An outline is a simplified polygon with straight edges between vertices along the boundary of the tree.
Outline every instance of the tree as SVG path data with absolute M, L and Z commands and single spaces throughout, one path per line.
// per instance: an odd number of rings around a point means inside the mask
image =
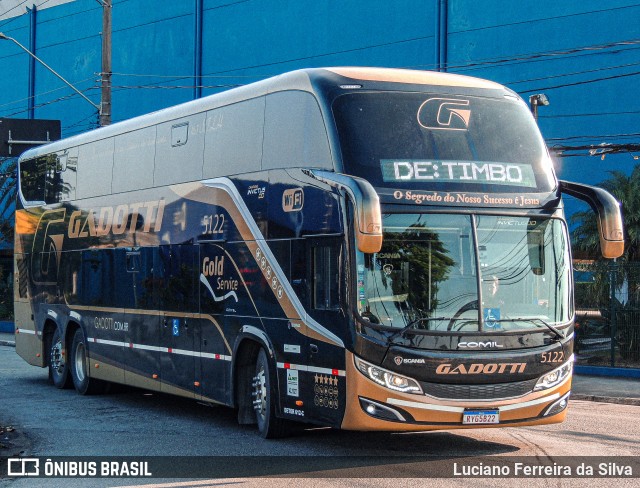
M 619 171 L 609 171 L 611 177 L 598 185 L 612 194 L 617 200 L 621 202 L 624 226 L 625 248 L 624 255 L 618 260 L 623 263 L 640 262 L 640 165 L 636 165 L 629 176 Z M 591 210 L 575 213 L 571 218 L 571 224 L 577 224 L 573 231 L 573 245 L 574 255 L 598 260 L 602 260 L 600 252 L 597 219 Z
M 7 255 L 13 247 L 14 233 L 15 196 L 16 192 L 16 158 L 0 160 L 0 250 L 3 254 L 0 258 L 0 320 L 13 319 L 13 259 Z
M 0 248 L 13 248 L 13 230 L 14 226 L 13 221 L 15 209 L 16 175 L 16 159 L 9 159 L 0 162 Z
M 612 265 L 600 255 L 597 221 L 592 211 L 578 212 L 572 216 L 571 222 L 577 224 L 573 231 L 574 255 L 594 259 L 595 263 L 589 267 L 592 274 L 592 283 L 581 292 L 582 305 L 576 298 L 576 309 L 598 307 L 604 318 L 616 324 L 616 340 L 618 349 L 623 359 L 637 361 L 640 357 L 640 327 L 637 321 L 637 309 L 640 298 L 640 165 L 636 165 L 630 175 L 617 171 L 609 172 L 611 177 L 598 185 L 608 191 L 621 203 L 625 242 L 625 253 Z M 613 284 L 615 289 L 613 294 L 610 289 Z

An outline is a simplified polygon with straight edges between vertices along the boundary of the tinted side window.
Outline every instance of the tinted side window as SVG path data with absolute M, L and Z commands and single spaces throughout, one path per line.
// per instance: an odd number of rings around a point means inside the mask
M 77 149 L 70 149 L 72 150 L 46 156 L 46 173 L 45 196 L 45 202 L 48 204 L 72 200 L 75 196 L 77 165 Z
M 260 169 L 263 141 L 265 97 L 258 98 L 218 108 L 207 113 L 206 124 L 204 178 L 211 178 L 226 175 L 254 172 Z
M 113 176 L 113 192 L 115 193 L 153 187 L 154 164 L 156 137 L 156 127 L 154 126 L 116 136 Z
M 33 202 L 44 202 L 46 174 L 46 159 L 39 158 L 20 162 L 20 182 L 22 194 L 26 201 Z
M 112 181 L 114 146 L 114 138 L 109 138 L 84 145 L 79 148 L 77 183 L 77 188 L 76 195 L 78 199 L 110 194 L 112 190 Z
M 264 142 L 264 151 L 262 165 L 262 169 L 271 169 L 301 167 L 310 167 L 332 169 L 332 162 L 327 133 L 319 106 L 315 98 L 310 93 L 298 91 L 271 93 L 266 99 Z
M 340 308 L 340 290 L 339 265 L 341 260 L 340 253 L 340 247 L 337 245 L 321 245 L 313 248 L 312 257 L 313 289 L 313 308 L 317 310 L 335 310 Z
M 198 180 L 202 179 L 205 124 L 205 113 L 200 113 L 189 117 L 157 125 L 156 147 L 154 177 L 154 185 L 158 186 Z

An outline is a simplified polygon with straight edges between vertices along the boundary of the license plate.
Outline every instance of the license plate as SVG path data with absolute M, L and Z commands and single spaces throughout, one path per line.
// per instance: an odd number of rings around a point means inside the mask
M 490 410 L 465 410 L 463 413 L 463 418 L 462 423 L 467 425 L 472 424 L 470 425 L 477 424 L 475 425 L 486 424 L 499 424 L 499 410 L 495 409 Z

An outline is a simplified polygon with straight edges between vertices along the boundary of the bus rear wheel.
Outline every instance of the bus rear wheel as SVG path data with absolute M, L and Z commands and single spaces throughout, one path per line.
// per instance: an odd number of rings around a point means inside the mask
M 71 349 L 70 360 L 70 371 L 73 384 L 77 392 L 83 395 L 99 393 L 104 390 L 104 382 L 89 377 L 88 370 L 88 357 L 84 335 L 81 329 L 77 329 L 74 335 Z
M 69 374 L 68 364 L 65 357 L 65 349 L 62 335 L 59 329 L 56 327 L 47 345 L 48 363 L 49 382 L 60 389 L 71 387 L 71 380 Z
M 268 356 L 264 349 L 261 349 L 257 357 L 255 370 L 255 374 L 252 381 L 252 399 L 259 432 L 265 438 L 278 438 L 286 436 L 289 433 L 288 422 L 275 416 L 275 405 L 276 399 L 275 390 L 275 371 L 272 370 Z

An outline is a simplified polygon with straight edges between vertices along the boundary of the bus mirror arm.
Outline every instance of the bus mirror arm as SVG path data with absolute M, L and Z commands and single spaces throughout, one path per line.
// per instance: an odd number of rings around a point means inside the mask
M 319 170 L 304 170 L 307 175 L 332 187 L 345 192 L 353 202 L 355 215 L 354 230 L 358 249 L 365 253 L 374 253 L 379 252 L 382 246 L 382 228 L 380 202 L 378 194 L 369 182 L 360 178 L 332 172 Z
M 624 251 L 624 239 L 622 214 L 620 203 L 608 192 L 604 189 L 588 185 L 560 180 L 560 189 L 561 193 L 572 196 L 589 204 L 597 216 L 597 220 L 600 244 L 602 255 L 606 258 L 616 258 L 621 256 Z

